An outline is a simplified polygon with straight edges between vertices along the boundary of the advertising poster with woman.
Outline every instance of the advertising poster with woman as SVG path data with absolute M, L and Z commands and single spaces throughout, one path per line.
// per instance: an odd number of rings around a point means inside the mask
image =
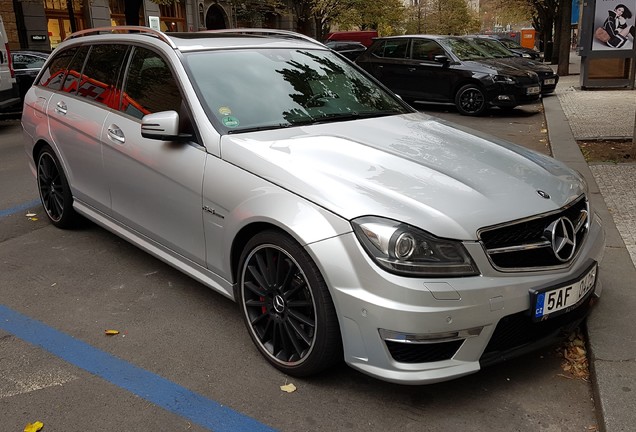
M 597 0 L 596 4 L 594 20 L 594 35 L 592 45 L 592 51 L 605 50 L 631 50 L 634 46 L 635 28 L 636 0 Z

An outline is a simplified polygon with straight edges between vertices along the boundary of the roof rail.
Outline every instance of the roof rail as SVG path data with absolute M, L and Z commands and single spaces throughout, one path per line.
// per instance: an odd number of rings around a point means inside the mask
M 151 35 L 157 38 L 171 46 L 171 48 L 176 49 L 177 47 L 171 39 L 163 32 L 143 26 L 114 26 L 110 27 L 100 27 L 81 30 L 73 33 L 65 38 L 64 40 L 68 40 L 90 35 L 95 35 L 107 33 L 134 33 Z
M 204 30 L 196 33 L 225 34 L 250 35 L 277 36 L 307 41 L 317 45 L 324 46 L 324 45 L 315 39 L 303 34 L 291 31 L 285 30 L 265 28 L 232 28 L 230 29 Z

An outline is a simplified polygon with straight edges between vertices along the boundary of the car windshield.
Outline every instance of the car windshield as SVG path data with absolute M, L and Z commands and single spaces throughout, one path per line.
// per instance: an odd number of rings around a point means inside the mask
M 488 39 L 478 38 L 471 38 L 467 40 L 488 55 L 498 58 L 503 58 L 512 57 L 515 55 L 511 52 L 501 44 L 499 42 Z
M 483 59 L 489 58 L 493 58 L 493 56 L 488 54 L 482 50 L 481 50 L 466 40 L 458 38 L 450 38 L 444 40 L 444 44 L 462 61 Z
M 252 49 L 205 51 L 188 53 L 185 58 L 194 87 L 211 121 L 227 133 L 233 133 L 282 128 L 304 125 L 407 113 L 411 110 L 397 98 L 379 87 L 353 67 L 328 50 L 275 49 Z
M 506 48 L 513 49 L 518 49 L 523 48 L 523 47 L 514 41 L 509 39 L 500 39 L 500 41 Z

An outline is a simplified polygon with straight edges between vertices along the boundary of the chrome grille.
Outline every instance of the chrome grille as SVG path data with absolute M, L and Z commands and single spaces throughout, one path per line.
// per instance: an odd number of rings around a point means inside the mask
M 487 253 L 489 259 L 495 268 L 502 271 L 530 271 L 547 268 L 563 267 L 568 265 L 577 255 L 587 235 L 589 226 L 589 205 L 583 194 L 578 199 L 557 211 L 478 230 L 478 237 Z M 568 220 L 574 229 L 574 252 L 565 259 L 561 258 L 552 240 L 551 230 L 555 223 L 564 219 Z

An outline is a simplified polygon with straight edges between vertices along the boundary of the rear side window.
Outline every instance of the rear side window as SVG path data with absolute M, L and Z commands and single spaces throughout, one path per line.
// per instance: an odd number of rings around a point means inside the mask
M 399 39 L 397 40 L 386 40 L 382 42 L 375 46 L 372 50 L 372 54 L 373 54 L 379 57 L 388 58 L 405 58 L 406 56 L 408 44 L 408 39 Z
M 88 46 L 81 46 L 76 52 L 67 69 L 68 69 L 61 88 L 65 92 L 73 94 L 77 91 L 77 88 L 80 81 L 81 72 L 90 47 Z
M 52 90 L 60 90 L 67 68 L 77 51 L 77 48 L 71 48 L 60 52 L 56 53 L 43 72 L 38 83 L 38 85 L 46 87 Z
M 117 83 L 127 50 L 129 46 L 123 45 L 114 45 L 107 44 L 103 45 L 94 45 L 91 49 L 90 53 L 82 74 L 80 83 L 77 90 L 77 95 L 84 98 L 93 100 L 114 109 L 119 109 L 119 98 L 120 94 L 117 88 Z
M 157 112 L 173 110 L 179 112 L 181 107 L 182 98 L 176 81 L 168 65 L 160 55 L 150 50 L 137 47 L 133 53 L 125 83 L 125 90 L 121 110 L 128 114 L 141 119 L 144 115 Z

